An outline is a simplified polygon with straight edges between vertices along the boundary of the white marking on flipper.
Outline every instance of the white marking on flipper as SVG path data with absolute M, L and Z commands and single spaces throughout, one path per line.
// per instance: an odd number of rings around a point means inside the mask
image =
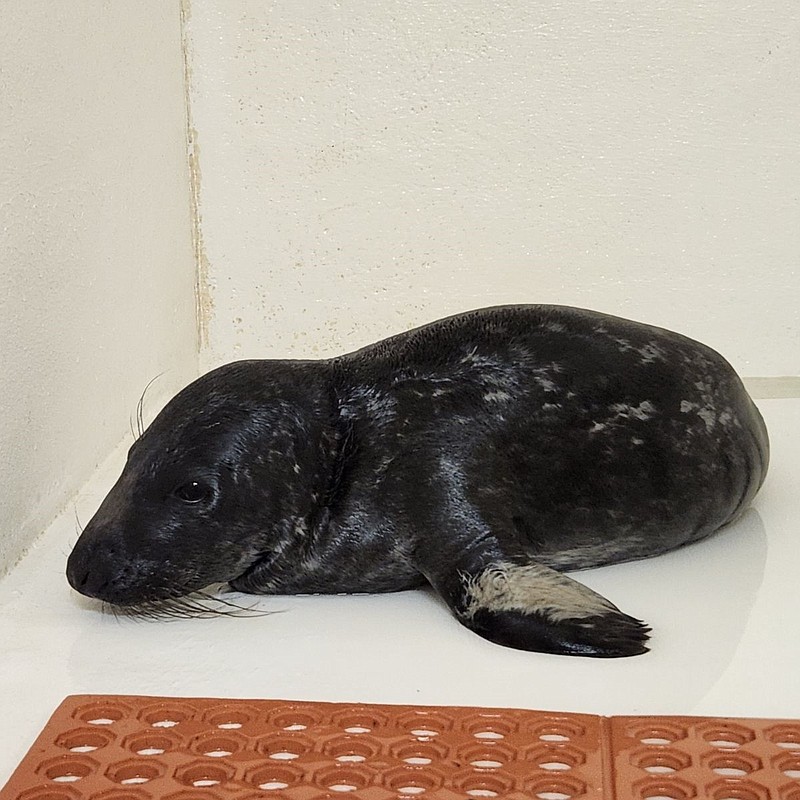
M 468 602 L 464 615 L 467 619 L 480 610 L 488 610 L 497 612 L 516 611 L 525 614 L 540 614 L 555 623 L 568 619 L 575 619 L 619 613 L 617 608 L 606 599 L 582 584 L 554 570 L 538 564 L 520 565 L 499 561 L 475 576 L 462 575 L 468 596 Z

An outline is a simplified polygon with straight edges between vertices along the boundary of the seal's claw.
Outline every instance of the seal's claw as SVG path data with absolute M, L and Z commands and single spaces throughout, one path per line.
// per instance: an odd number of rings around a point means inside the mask
M 519 611 L 501 611 L 479 610 L 465 623 L 471 630 L 492 642 L 512 648 L 556 654 L 610 658 L 638 655 L 648 651 L 646 644 L 650 628 L 642 622 L 619 611 L 614 611 L 607 614 L 579 619 L 564 619 L 557 622 L 540 613 L 527 614 Z
M 526 614 L 519 611 L 499 611 L 479 610 L 464 625 L 489 641 L 519 650 L 532 650 L 542 653 L 554 653 L 558 655 L 589 656 L 596 658 L 616 658 L 639 655 L 648 651 L 646 643 L 651 629 L 642 622 L 619 611 L 612 611 L 607 614 L 579 619 L 564 619 L 557 622 L 540 613 Z

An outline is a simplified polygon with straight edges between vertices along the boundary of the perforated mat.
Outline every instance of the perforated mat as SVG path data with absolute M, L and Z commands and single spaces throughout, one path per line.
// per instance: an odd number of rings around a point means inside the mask
M 604 717 L 507 709 L 329 704 L 285 701 L 190 699 L 117 696 L 72 696 L 63 702 L 0 794 L 0 800 L 317 800 L 328 798 L 363 800 L 468 800 L 491 797 L 511 799 L 632 798 L 639 800 L 687 800 L 692 797 L 719 800 L 800 800 L 800 721 L 744 720 L 680 717 Z

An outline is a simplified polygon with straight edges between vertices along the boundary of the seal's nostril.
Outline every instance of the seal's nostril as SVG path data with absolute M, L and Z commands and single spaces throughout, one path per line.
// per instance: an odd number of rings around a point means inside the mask
M 100 587 L 101 582 L 105 582 L 102 573 L 102 568 L 98 569 L 99 565 L 95 564 L 93 569 L 88 559 L 84 555 L 85 550 L 74 550 L 67 563 L 66 576 L 71 587 L 80 593 L 92 597 Z
M 105 590 L 112 584 L 112 581 L 97 571 L 93 572 L 87 568 L 79 572 L 74 572 L 68 573 L 68 581 L 73 588 L 80 593 L 86 596 L 100 599 L 104 599 L 102 595 Z
M 90 570 L 86 567 L 81 568 L 81 567 L 76 568 L 69 564 L 67 571 L 67 579 L 70 585 L 76 590 L 83 593 L 90 580 Z

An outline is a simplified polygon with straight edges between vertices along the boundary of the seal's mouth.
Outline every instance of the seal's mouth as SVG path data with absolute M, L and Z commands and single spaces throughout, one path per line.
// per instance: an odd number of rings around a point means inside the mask
M 245 570 L 237 577 L 228 581 L 228 586 L 233 590 L 239 592 L 261 594 L 266 593 L 255 588 L 258 585 L 263 585 L 263 578 L 260 582 L 255 580 L 256 573 L 261 574 L 268 571 L 269 567 L 277 560 L 278 554 L 274 552 L 258 554 Z

